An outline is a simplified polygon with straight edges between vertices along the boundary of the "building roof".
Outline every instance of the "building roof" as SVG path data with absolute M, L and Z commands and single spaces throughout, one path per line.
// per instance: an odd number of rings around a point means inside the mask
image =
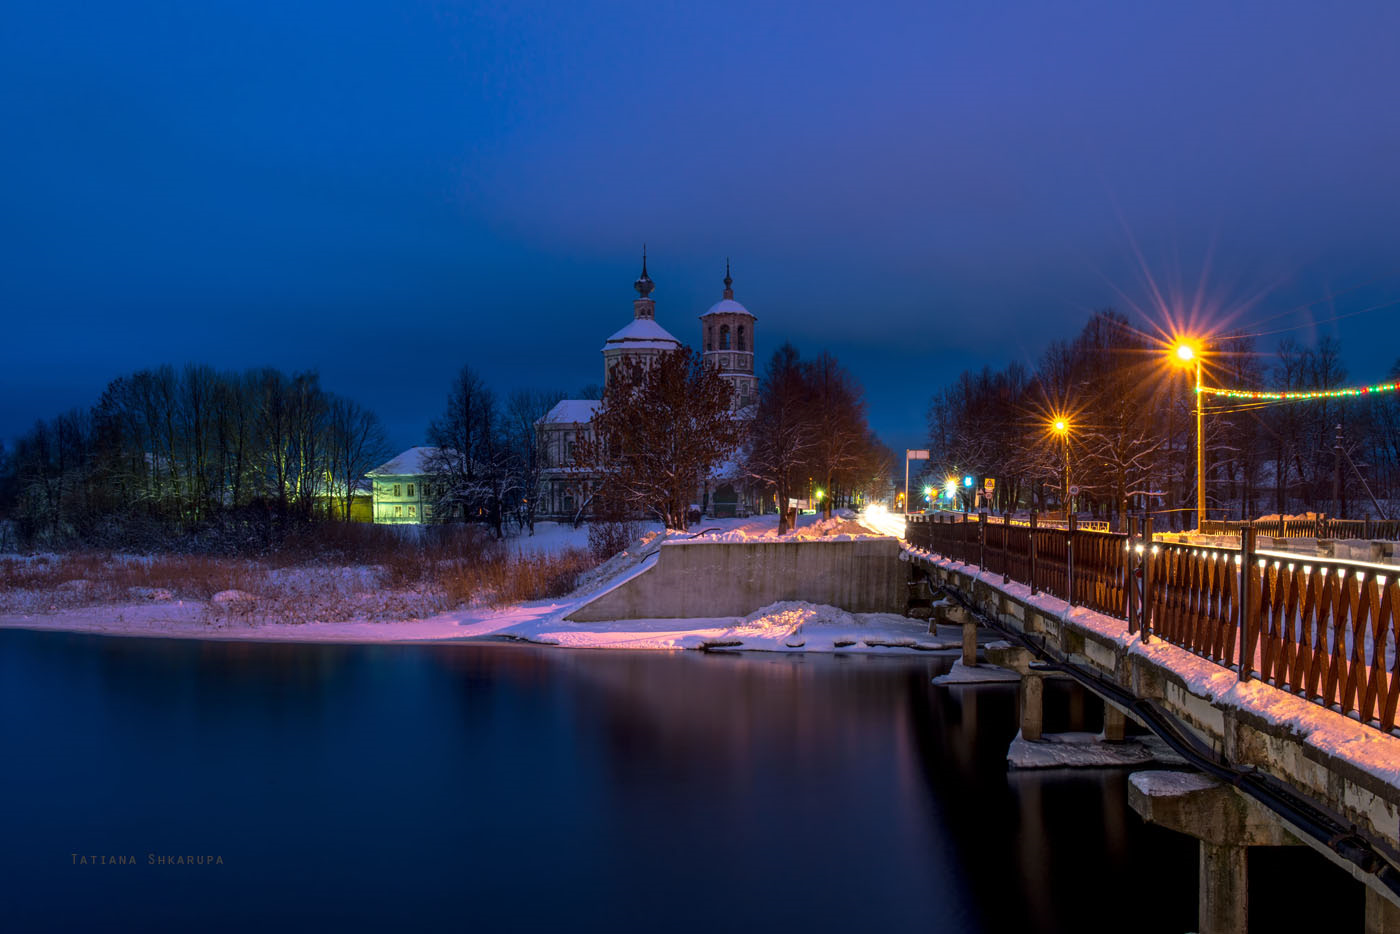
M 700 318 L 704 318 L 711 315 L 720 314 L 742 314 L 757 319 L 747 308 L 737 301 L 731 298 L 724 298 L 709 308 Z
M 602 403 L 598 400 L 574 400 L 566 399 L 560 401 L 545 415 L 536 421 L 536 424 L 579 424 L 589 422 Z
M 404 451 L 388 462 L 368 472 L 366 477 L 414 476 L 427 473 L 427 461 L 437 453 L 439 448 L 428 446 L 417 446 Z
M 636 318 L 607 339 L 603 349 L 678 349 L 681 343 L 653 319 L 647 318 Z

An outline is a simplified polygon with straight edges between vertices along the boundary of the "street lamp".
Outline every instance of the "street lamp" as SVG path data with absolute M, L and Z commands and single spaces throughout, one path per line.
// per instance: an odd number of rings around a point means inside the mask
M 1197 532 L 1201 530 L 1205 515 L 1205 475 L 1203 407 L 1204 397 L 1202 390 L 1202 351 L 1195 343 L 1181 339 L 1173 349 L 1173 355 L 1177 364 L 1189 369 L 1194 363 L 1195 381 L 1196 449 L 1197 489 L 1196 498 Z
M 1063 506 L 1065 518 L 1067 523 L 1070 515 L 1070 467 L 1068 441 L 1069 423 L 1064 417 L 1054 419 L 1052 426 L 1053 431 L 1060 436 L 1062 445 L 1063 477 Z

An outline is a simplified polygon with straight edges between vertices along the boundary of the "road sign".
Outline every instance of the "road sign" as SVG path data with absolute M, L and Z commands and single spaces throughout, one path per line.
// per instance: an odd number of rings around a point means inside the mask
M 1080 487 L 1076 485 L 1069 486 L 1069 495 L 1074 496 L 1079 495 L 1080 491 Z
M 984 479 L 984 487 L 987 493 L 990 494 L 994 491 L 995 485 L 995 478 L 988 477 Z
M 906 455 L 907 459 L 924 460 L 930 459 L 930 454 L 929 450 L 918 450 L 906 449 Z

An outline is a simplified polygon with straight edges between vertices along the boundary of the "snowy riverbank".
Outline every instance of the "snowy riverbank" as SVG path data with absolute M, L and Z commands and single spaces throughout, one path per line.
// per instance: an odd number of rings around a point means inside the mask
M 183 599 L 166 592 L 127 594 L 124 600 L 65 606 L 38 593 L 29 608 L 0 612 L 0 627 L 130 636 L 255 641 L 328 642 L 422 642 L 503 639 L 580 648 L 673 650 L 714 649 L 792 652 L 904 652 L 956 649 L 956 635 L 928 634 L 926 623 L 891 614 L 851 614 L 835 608 L 798 602 L 777 603 L 744 617 L 639 620 L 578 624 L 562 618 L 595 593 L 638 571 L 660 546 L 654 529 L 628 550 L 583 576 L 569 597 L 498 607 L 466 607 L 416 618 L 354 618 L 284 622 L 258 611 L 259 595 L 223 590 L 207 600 Z M 710 521 L 696 527 L 719 541 L 752 541 L 776 538 L 776 517 Z M 825 521 L 804 515 L 793 538 L 808 540 L 876 535 L 848 514 Z M 538 535 L 513 542 L 523 552 L 551 552 L 586 544 L 587 530 L 552 525 L 540 528 Z M 309 594 L 328 579 L 365 580 L 373 569 L 308 569 L 300 575 L 284 573 L 281 584 Z

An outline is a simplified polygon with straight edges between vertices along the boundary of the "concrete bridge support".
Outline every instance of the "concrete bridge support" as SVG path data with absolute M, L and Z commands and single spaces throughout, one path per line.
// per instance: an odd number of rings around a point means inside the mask
M 1368 885 L 1365 891 L 1365 934 L 1400 934 L 1400 908 Z
M 1022 739 L 1034 742 L 1042 740 L 1044 718 L 1043 709 L 1044 687 L 1044 676 L 1038 672 L 1028 670 L 1022 677 L 1021 686 L 1021 715 L 1020 722 Z
M 1294 845 L 1298 842 L 1271 813 L 1233 788 L 1199 773 L 1155 771 L 1134 773 L 1130 778 L 1129 801 L 1134 810 L 1146 820 L 1200 840 L 1198 923 L 1199 934 L 1227 934 L 1248 931 L 1248 851 L 1249 847 Z
M 1100 739 L 1105 742 L 1116 743 L 1124 742 L 1126 737 L 1126 717 L 1123 711 L 1109 702 L 1104 701 L 1104 710 L 1103 731 L 1100 735 Z

